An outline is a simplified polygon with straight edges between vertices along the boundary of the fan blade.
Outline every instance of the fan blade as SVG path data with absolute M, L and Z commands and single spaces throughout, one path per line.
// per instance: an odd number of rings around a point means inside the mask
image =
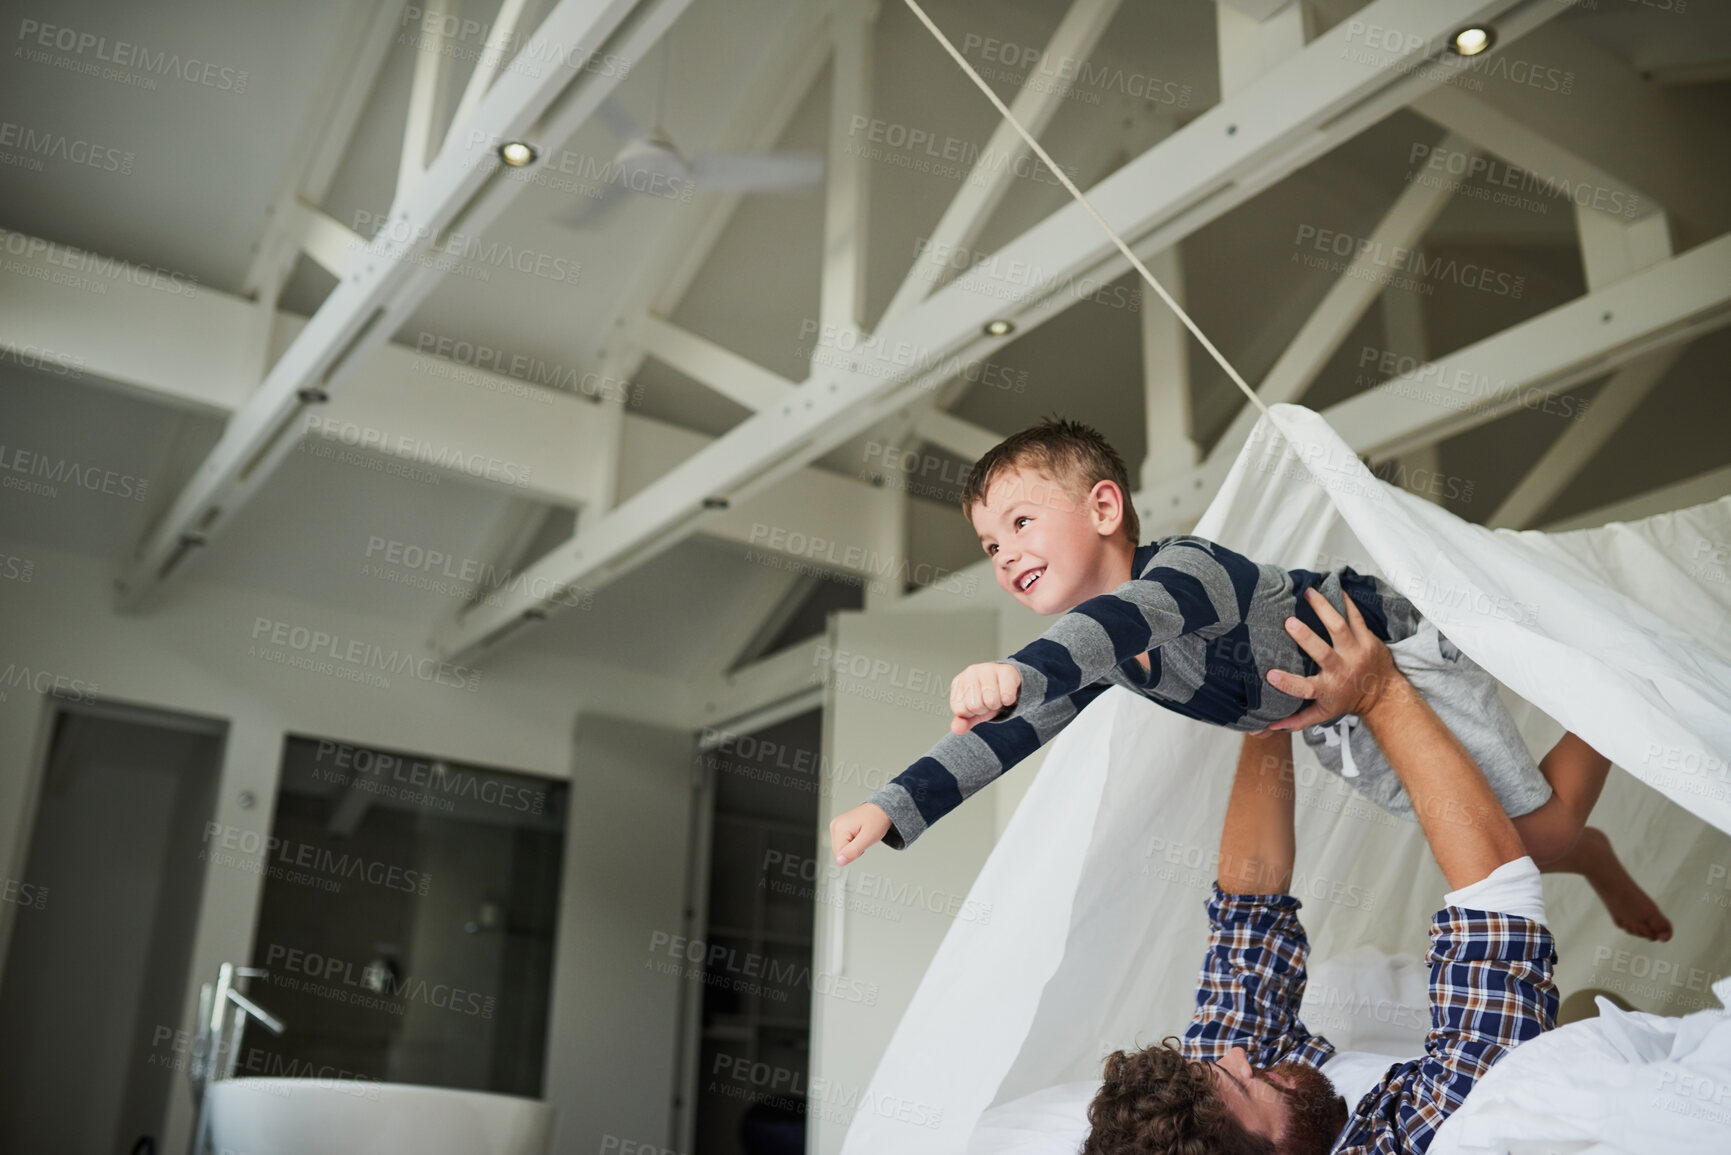
M 591 231 L 599 228 L 631 194 L 629 190 L 617 184 L 609 184 L 598 198 L 587 200 L 575 209 L 556 218 L 557 223 L 574 230 Z
M 692 162 L 692 180 L 699 188 L 708 191 L 735 192 L 771 192 L 792 191 L 819 183 L 823 174 L 823 156 L 815 152 L 781 152 L 762 154 L 708 154 L 695 157 Z
M 597 107 L 596 114 L 611 133 L 622 141 L 629 141 L 641 139 L 646 135 L 641 127 L 617 99 L 616 95 L 610 95 Z

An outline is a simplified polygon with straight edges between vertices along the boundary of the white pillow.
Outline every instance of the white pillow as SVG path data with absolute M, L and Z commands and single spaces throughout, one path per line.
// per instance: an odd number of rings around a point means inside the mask
M 968 1142 L 965 1155 L 1076 1155 L 1091 1130 L 1086 1111 L 1102 1085 L 1102 1080 L 1087 1080 L 1050 1087 L 990 1108 L 983 1112 Z
M 1307 1029 L 1328 1039 L 1337 1049 L 1391 1055 L 1422 1055 L 1429 1026 L 1429 968 L 1421 958 L 1405 953 L 1389 955 L 1368 944 L 1348 953 L 1310 965 L 1300 1016 Z

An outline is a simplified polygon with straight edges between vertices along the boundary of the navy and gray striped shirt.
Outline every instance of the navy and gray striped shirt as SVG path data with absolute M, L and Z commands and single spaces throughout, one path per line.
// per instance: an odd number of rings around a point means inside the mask
M 1017 704 L 962 735 L 948 734 L 902 774 L 868 797 L 893 820 L 883 844 L 899 850 L 914 841 L 928 826 L 1049 741 L 1110 685 L 1120 685 L 1187 717 L 1241 731 L 1257 731 L 1298 711 L 1306 702 L 1275 689 L 1265 678 L 1273 668 L 1312 674 L 1318 667 L 1285 631 L 1284 620 L 1294 615 L 1327 640 L 1329 634 L 1302 595 L 1316 587 L 1336 610 L 1344 612 L 1342 589 L 1351 595 L 1370 629 L 1386 642 L 1411 637 L 1421 620 L 1414 606 L 1385 583 L 1347 568 L 1323 573 L 1261 565 L 1216 543 L 1186 535 L 1164 538 L 1135 550 L 1131 579 L 1113 591 L 1087 599 L 1060 617 L 1046 633 L 1007 659 L 1022 676 Z M 1151 667 L 1145 675 L 1136 656 L 1147 652 Z

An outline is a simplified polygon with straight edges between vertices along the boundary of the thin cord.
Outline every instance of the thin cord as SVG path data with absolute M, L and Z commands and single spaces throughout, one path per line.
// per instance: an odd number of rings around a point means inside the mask
M 914 0 L 905 0 L 908 6 L 944 48 L 1071 194 L 1090 214 L 1146 281 L 1172 310 L 1252 403 L 1266 415 L 1269 408 L 1183 309 L 1149 271 L 1121 238 L 1027 130 L 1017 121 L 1010 111 Z

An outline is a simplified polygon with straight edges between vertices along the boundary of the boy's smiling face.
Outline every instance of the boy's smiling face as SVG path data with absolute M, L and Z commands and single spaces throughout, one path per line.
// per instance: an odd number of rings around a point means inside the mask
M 1087 494 L 1077 494 L 1034 468 L 1019 466 L 1000 470 L 987 489 L 985 499 L 968 511 L 983 548 L 992 560 L 997 583 L 1025 606 L 1044 616 L 1064 612 L 1086 599 L 1114 589 L 1128 578 L 1127 561 L 1134 548 L 1122 535 L 1122 499 L 1116 483 L 1100 480 Z

